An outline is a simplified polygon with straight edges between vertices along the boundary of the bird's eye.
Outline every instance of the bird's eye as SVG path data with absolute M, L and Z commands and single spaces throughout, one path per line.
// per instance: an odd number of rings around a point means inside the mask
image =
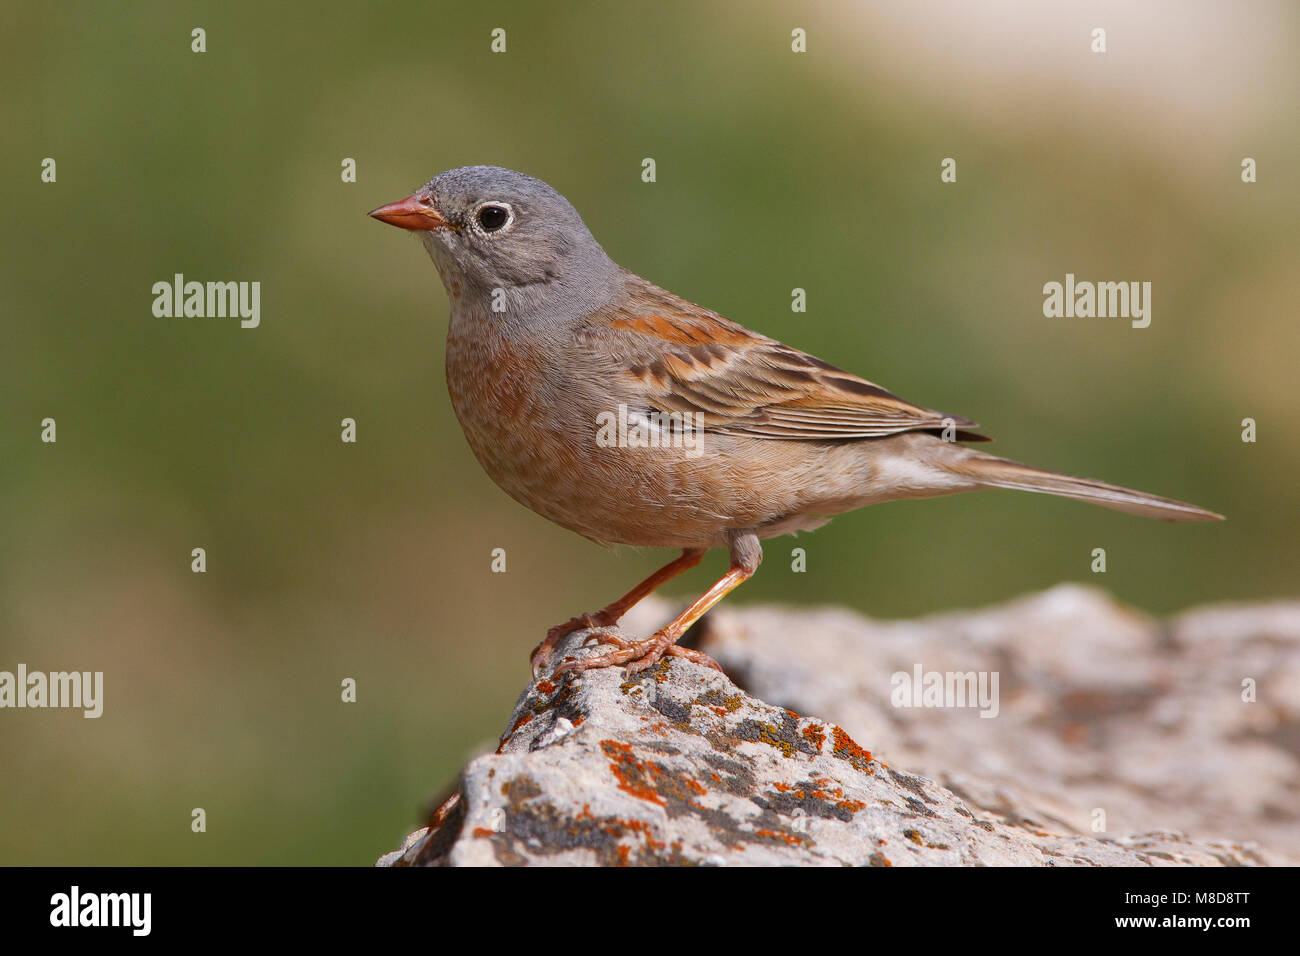
M 477 220 L 482 229 L 486 232 L 495 232 L 501 229 L 509 223 L 512 217 L 512 213 L 509 207 L 503 204 L 489 203 L 480 207 L 477 213 Z

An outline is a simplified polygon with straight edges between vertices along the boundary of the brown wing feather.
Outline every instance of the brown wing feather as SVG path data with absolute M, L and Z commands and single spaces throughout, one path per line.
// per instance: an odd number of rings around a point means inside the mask
M 650 402 L 659 411 L 704 412 L 706 429 L 772 439 L 841 440 L 881 437 L 911 431 L 938 430 L 955 425 L 959 441 L 988 441 L 986 437 L 967 430 L 978 426 L 973 421 L 911 404 L 879 386 L 690 303 L 634 276 L 623 304 L 606 308 L 592 318 L 613 335 L 625 372 L 647 391 Z

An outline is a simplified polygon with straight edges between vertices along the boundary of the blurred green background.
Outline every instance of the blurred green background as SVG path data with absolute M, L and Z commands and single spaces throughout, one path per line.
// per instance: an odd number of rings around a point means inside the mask
M 1172 526 L 1045 497 L 1000 492 L 882 507 L 842 517 L 814 535 L 769 542 L 763 569 L 731 602 L 841 603 L 880 617 L 980 605 L 1070 579 L 1100 584 L 1144 610 L 1293 594 L 1300 551 L 1297 432 L 1297 7 L 1288 3 L 1010 4 L 373 3 L 286 8 L 258 2 L 113 5 L 16 1 L 0 9 L 6 224 L 0 249 L 0 669 L 104 670 L 105 714 L 95 721 L 68 711 L 0 711 L 0 863 L 368 864 L 420 822 L 420 809 L 479 746 L 492 745 L 527 677 L 527 653 L 549 625 L 607 602 L 671 555 L 598 548 L 526 511 L 493 486 L 472 459 L 450 409 L 442 376 L 447 300 L 419 243 L 363 215 L 451 166 L 493 162 L 544 178 L 569 197 L 616 261 L 666 287 L 928 405 L 980 420 L 1004 455 L 1200 503 L 1229 515 L 1222 526 Z M 1142 331 L 1121 320 L 1043 318 L 1041 286 L 1069 272 L 1082 279 L 1152 281 L 1153 323 Z M 261 281 L 262 327 L 244 331 L 234 319 L 155 319 L 151 285 L 180 271 L 189 279 Z M 726 563 L 719 552 L 668 592 L 702 591 Z M 1091 548 L 1108 549 L 1108 574 L 1089 573 Z M 808 549 L 808 573 L 791 573 L 789 548 Z M 939 183 L 941 158 L 957 158 L 958 183 Z M 341 418 L 358 420 L 358 444 L 339 442 Z M 1240 182 L 1241 157 L 1258 160 L 1259 183 Z M 191 548 L 207 548 L 208 573 L 190 573 Z M 342 678 L 357 678 L 358 703 L 339 703 Z M 1094 26 L 1108 29 L 1108 53 L 1088 51 Z M 808 289 L 808 314 L 790 313 L 793 287 Z M 1239 440 L 1243 417 L 1259 421 L 1258 444 Z M 507 29 L 507 53 L 489 52 L 491 28 Z M 190 833 L 192 807 L 206 808 L 208 833 Z M 57 419 L 58 444 L 40 442 L 42 418 Z M 489 573 L 494 547 L 507 549 L 508 573 Z M 808 53 L 790 52 L 792 28 L 807 29 Z M 342 158 L 357 159 L 358 183 L 340 182 Z M 640 182 L 641 158 L 657 160 L 658 182 Z M 45 156 L 57 159 L 57 184 L 39 181 Z M 190 52 L 193 27 L 207 29 L 207 53 Z

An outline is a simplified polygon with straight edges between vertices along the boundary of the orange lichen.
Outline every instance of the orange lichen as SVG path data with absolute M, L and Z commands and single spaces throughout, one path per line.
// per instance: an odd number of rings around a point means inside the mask
M 460 791 L 457 791 L 440 804 L 431 814 L 427 825 L 431 834 L 447 822 L 452 813 L 459 805 L 461 801 Z
M 867 766 L 873 759 L 872 754 L 860 746 L 841 728 L 837 725 L 832 725 L 832 731 L 834 742 L 833 752 L 836 757 L 847 760 L 859 769 L 874 772 Z
M 791 834 L 783 833 L 768 829 L 755 829 L 755 835 L 771 839 L 778 839 L 782 840 L 788 844 L 793 846 L 803 843 L 802 839 Z
M 822 748 L 826 738 L 825 732 L 819 724 L 811 724 L 804 728 L 801 733 L 819 752 Z
M 507 735 L 507 737 L 511 736 L 521 728 L 529 723 L 534 719 L 534 715 L 530 714 L 525 714 L 520 717 L 511 728 Z
M 630 745 L 611 740 L 602 740 L 601 746 L 605 753 L 613 761 L 609 766 L 619 783 L 620 789 L 636 797 L 663 806 L 667 805 L 662 797 L 646 782 L 647 768 L 645 763 L 636 759 Z

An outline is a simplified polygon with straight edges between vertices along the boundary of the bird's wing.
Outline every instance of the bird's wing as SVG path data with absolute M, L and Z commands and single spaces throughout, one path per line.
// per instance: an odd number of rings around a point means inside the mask
M 637 278 L 626 297 L 594 314 L 585 334 L 600 339 L 603 354 L 616 356 L 615 374 L 627 376 L 650 410 L 701 413 L 708 431 L 744 434 L 764 439 L 839 440 L 882 437 L 912 431 L 936 431 L 952 427 L 958 440 L 989 440 L 968 430 L 977 426 L 975 422 L 911 404 L 874 384 L 798 350 L 754 332 Z

